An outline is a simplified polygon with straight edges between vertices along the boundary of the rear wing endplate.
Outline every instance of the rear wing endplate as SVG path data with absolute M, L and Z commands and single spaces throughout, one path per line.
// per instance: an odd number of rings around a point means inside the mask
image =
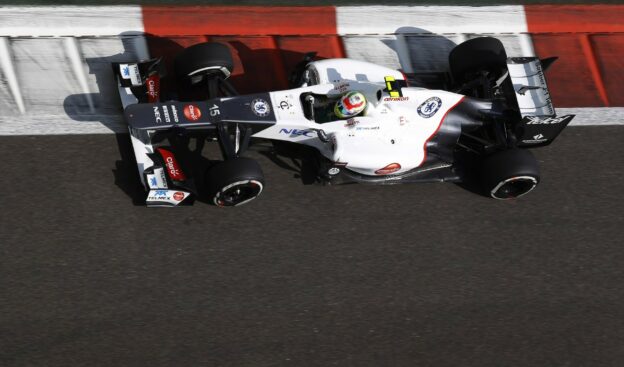
M 559 117 L 553 117 L 541 118 L 534 116 L 525 116 L 516 126 L 516 135 L 518 138 L 518 147 L 531 147 L 544 146 L 550 144 L 570 122 L 576 115 L 566 115 Z
M 514 90 L 519 109 L 522 117 L 530 116 L 551 117 L 555 117 L 555 111 L 547 85 L 544 73 L 544 69 L 540 60 L 536 57 L 513 57 L 507 59 L 507 65 Z

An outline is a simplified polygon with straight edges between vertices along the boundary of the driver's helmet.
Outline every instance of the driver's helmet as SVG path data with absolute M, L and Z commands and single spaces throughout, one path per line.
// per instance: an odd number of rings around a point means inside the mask
M 363 111 L 366 107 L 367 102 L 365 96 L 361 93 L 356 91 L 352 91 L 343 95 L 340 100 L 336 102 L 334 110 L 335 115 L 339 118 L 350 118 L 355 116 Z

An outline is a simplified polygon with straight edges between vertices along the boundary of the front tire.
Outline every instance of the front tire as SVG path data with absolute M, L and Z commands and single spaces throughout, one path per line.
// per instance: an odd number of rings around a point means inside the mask
M 484 193 L 495 199 L 504 200 L 517 198 L 527 194 L 536 187 L 540 179 L 538 162 L 530 151 L 522 149 L 514 148 L 495 153 L 485 158 L 482 164 L 481 171 L 481 177 Z
M 247 203 L 259 196 L 263 189 L 264 185 L 264 178 L 262 170 L 257 162 L 248 158 L 239 157 L 220 162 L 206 172 L 206 182 L 209 199 L 214 205 L 222 207 L 237 206 Z
M 175 59 L 175 70 L 178 78 L 189 81 L 192 85 L 200 83 L 208 75 L 217 73 L 223 75 L 226 79 L 232 72 L 234 63 L 229 48 L 225 44 L 208 42 L 194 45 L 183 50 Z

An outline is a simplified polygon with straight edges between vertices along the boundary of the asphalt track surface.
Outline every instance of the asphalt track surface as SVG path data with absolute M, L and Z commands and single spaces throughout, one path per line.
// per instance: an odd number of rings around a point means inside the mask
M 568 127 L 553 145 L 535 151 L 542 165 L 543 181 L 534 193 L 513 202 L 499 202 L 482 197 L 453 184 L 418 184 L 387 186 L 352 185 L 327 187 L 302 184 L 301 179 L 255 150 L 249 155 L 259 159 L 267 177 L 266 191 L 254 202 L 241 208 L 221 209 L 202 203 L 177 209 L 147 208 L 132 204 L 137 181 L 129 150 L 127 135 L 0 137 L 0 153 L 3 163 L 0 220 L 0 366 L 550 366 L 620 366 L 624 358 L 624 227 L 621 168 L 624 127 Z

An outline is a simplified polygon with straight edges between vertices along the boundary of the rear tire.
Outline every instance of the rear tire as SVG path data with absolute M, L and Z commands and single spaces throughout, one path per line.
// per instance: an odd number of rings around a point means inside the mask
M 209 169 L 206 174 L 206 184 L 210 201 L 215 205 L 221 207 L 242 205 L 256 198 L 262 192 L 264 185 L 264 178 L 263 173 L 258 163 L 254 160 L 248 158 L 238 157 L 221 162 Z
M 219 43 L 201 43 L 189 47 L 182 51 L 175 59 L 175 70 L 179 78 L 189 80 L 191 84 L 196 84 L 202 81 L 208 75 L 218 73 L 222 74 L 226 79 L 232 73 L 234 63 L 229 48 L 225 44 Z
M 482 164 L 481 171 L 481 177 L 484 193 L 493 198 L 503 200 L 516 198 L 524 195 L 533 190 L 539 182 L 540 176 L 538 162 L 530 151 L 522 149 L 515 148 L 498 152 L 486 157 Z
M 466 74 L 482 70 L 491 71 L 496 71 L 505 70 L 507 57 L 505 49 L 501 41 L 495 38 L 489 37 L 479 37 L 462 43 L 454 48 L 449 55 L 449 64 L 451 73 L 456 83 L 461 83 L 467 81 Z

